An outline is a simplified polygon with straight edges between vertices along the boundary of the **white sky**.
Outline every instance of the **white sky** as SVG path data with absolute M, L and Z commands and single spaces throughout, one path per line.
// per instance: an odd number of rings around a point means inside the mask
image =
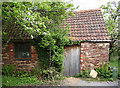
M 71 4 L 72 2 L 76 8 L 79 4 L 79 8 L 77 9 L 76 10 L 76 11 L 83 10 L 93 9 L 97 9 L 102 5 L 106 5 L 108 3 L 106 2 L 112 1 L 116 1 L 116 2 L 120 1 L 120 0 L 72 0 Z M 69 0 L 64 0 L 67 1 Z

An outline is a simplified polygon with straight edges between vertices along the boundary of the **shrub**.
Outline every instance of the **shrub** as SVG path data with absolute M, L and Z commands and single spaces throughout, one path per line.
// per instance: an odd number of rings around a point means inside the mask
M 102 63 L 101 67 L 97 68 L 94 69 L 98 72 L 98 77 L 103 78 L 108 78 L 106 79 L 112 78 L 112 69 L 110 68 L 108 63 L 104 64 Z
M 90 78 L 90 70 L 86 69 L 87 70 L 81 71 L 80 76 L 81 77 L 86 78 L 84 77 Z
M 57 78 L 59 75 L 57 71 L 56 71 L 54 67 L 51 67 L 47 69 L 42 71 L 43 80 L 44 79 L 52 80 L 57 79 Z
M 27 71 L 26 72 L 23 68 L 22 70 L 15 71 L 13 75 L 11 76 L 16 77 L 22 78 L 27 77 L 29 77 L 33 75 Z
M 32 71 L 32 75 L 36 76 L 39 80 L 42 80 L 42 69 L 39 67 L 35 67 L 37 68 L 32 69 L 31 73 Z
M 2 68 L 2 74 L 8 76 L 12 76 L 14 71 L 15 71 L 16 67 L 17 66 L 10 64 L 12 65 L 8 65 L 4 64 Z
M 46 69 L 42 69 L 38 67 L 32 70 L 32 75 L 34 75 L 40 80 L 53 80 L 62 79 L 64 77 L 60 74 L 62 73 L 60 73 L 57 71 L 56 71 L 55 67 L 50 67 Z
M 90 69 L 86 68 L 88 69 L 82 71 L 78 74 L 73 77 L 79 77 L 86 78 L 90 78 Z

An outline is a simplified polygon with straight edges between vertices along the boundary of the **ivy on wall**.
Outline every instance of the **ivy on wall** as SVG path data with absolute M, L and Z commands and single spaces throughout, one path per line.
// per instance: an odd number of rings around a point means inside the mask
M 61 72 L 63 67 L 63 59 L 64 59 L 63 55 L 64 49 L 64 45 L 80 44 L 78 43 L 80 42 L 72 42 L 72 40 L 68 40 L 67 35 L 68 37 L 69 33 L 68 31 L 70 27 L 71 26 L 66 23 L 65 24 L 65 19 L 69 18 L 68 17 L 68 15 L 74 16 L 76 15 L 72 13 L 75 9 L 73 5 L 69 1 L 68 3 L 64 2 L 3 2 L 2 5 L 2 21 L 3 23 L 2 28 L 8 30 L 2 33 L 5 37 L 3 39 L 5 42 L 11 40 L 11 37 L 8 37 L 8 39 L 4 39 L 8 36 L 12 36 L 16 35 L 16 32 L 18 35 L 18 30 L 24 31 L 28 31 L 26 33 L 33 37 L 33 44 L 37 46 L 36 47 L 38 53 L 38 57 L 40 60 L 40 66 L 42 69 L 46 69 L 49 67 L 55 67 L 56 71 Z M 19 31 L 19 36 L 16 36 L 22 38 L 22 33 L 20 32 Z M 61 28 L 64 26 L 65 26 L 65 28 Z M 16 39 L 18 38 L 13 37 Z M 11 33 L 8 32 L 11 31 Z
M 47 69 L 49 67 L 53 67 L 57 70 L 55 71 L 62 72 L 64 67 L 63 68 L 64 55 L 63 57 L 64 47 L 65 45 L 69 46 L 76 45 L 81 45 L 79 44 L 83 41 L 73 41 L 71 38 L 69 41 L 67 37 L 65 37 L 65 40 L 63 37 L 61 41 L 60 37 L 57 37 L 57 35 L 55 36 L 56 35 L 52 36 L 52 38 L 51 39 L 47 38 L 49 40 L 45 41 L 51 43 L 47 45 L 49 46 L 44 47 L 46 46 L 43 47 L 42 42 L 43 37 L 45 37 L 45 35 L 43 36 L 39 36 L 38 38 L 34 39 L 33 43 L 36 47 L 38 53 L 38 57 L 40 62 L 40 68 L 43 69 Z M 53 44 L 53 40 L 55 41 Z

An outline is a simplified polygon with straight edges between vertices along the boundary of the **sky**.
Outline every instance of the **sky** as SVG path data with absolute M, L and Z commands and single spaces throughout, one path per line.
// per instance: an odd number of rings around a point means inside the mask
M 76 10 L 76 11 L 83 10 L 96 9 L 97 9 L 102 5 L 106 5 L 108 3 L 106 2 L 113 1 L 118 1 L 116 2 L 120 1 L 120 0 L 72 0 L 71 4 L 72 2 L 76 8 L 79 4 L 79 8 L 77 9 Z M 65 0 L 67 1 L 69 0 Z

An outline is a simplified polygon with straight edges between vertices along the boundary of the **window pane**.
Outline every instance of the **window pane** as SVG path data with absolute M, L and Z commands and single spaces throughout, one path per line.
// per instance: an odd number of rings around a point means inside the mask
M 27 43 L 22 44 L 24 43 L 18 43 L 20 44 L 16 43 L 15 46 L 15 57 L 18 58 L 30 58 L 30 44 L 25 44 Z
M 18 45 L 16 44 L 14 45 L 15 53 L 15 57 L 18 57 L 17 50 L 18 52 L 18 47 L 17 49 Z

